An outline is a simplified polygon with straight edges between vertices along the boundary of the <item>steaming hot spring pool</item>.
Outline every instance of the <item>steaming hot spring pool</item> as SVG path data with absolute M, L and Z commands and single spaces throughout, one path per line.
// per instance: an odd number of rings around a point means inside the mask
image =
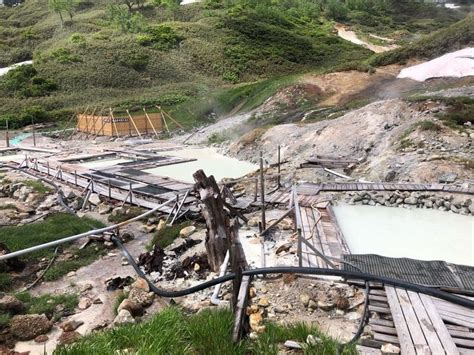
M 163 154 L 177 157 L 198 159 L 195 161 L 147 169 L 143 171 L 157 175 L 164 176 L 181 181 L 191 183 L 195 183 L 192 174 L 201 168 L 205 172 L 207 176 L 214 175 L 217 182 L 224 178 L 238 178 L 258 169 L 257 165 L 219 154 L 214 148 L 185 148 L 183 149 L 163 152 Z
M 341 204 L 333 207 L 335 214 L 351 252 L 355 254 L 376 254 L 391 257 L 404 257 L 425 260 L 442 260 L 453 263 L 474 266 L 474 217 L 461 215 L 449 212 L 427 209 L 410 209 L 379 206 L 351 205 Z

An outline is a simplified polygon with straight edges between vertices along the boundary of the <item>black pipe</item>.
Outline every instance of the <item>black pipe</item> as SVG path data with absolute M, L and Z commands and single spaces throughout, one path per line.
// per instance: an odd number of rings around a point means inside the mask
M 336 276 L 362 280 L 369 282 L 378 282 L 433 296 L 470 309 L 474 309 L 474 301 L 432 288 L 427 287 L 404 281 L 386 277 L 379 276 L 367 273 L 325 268 L 299 267 L 268 267 L 259 269 L 243 270 L 242 275 L 250 276 L 271 274 L 288 273 L 292 273 L 312 275 Z M 168 298 L 181 297 L 200 291 L 218 284 L 235 279 L 235 274 L 228 274 L 186 289 L 175 291 L 169 291 L 157 288 L 145 275 L 138 266 L 133 258 L 126 249 L 118 238 L 112 236 L 112 241 L 119 247 L 139 276 L 147 281 L 151 290 L 159 296 Z

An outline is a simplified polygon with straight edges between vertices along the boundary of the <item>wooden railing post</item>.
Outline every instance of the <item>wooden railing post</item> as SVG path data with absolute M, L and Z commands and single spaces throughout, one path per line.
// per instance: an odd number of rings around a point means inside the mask
M 279 144 L 278 149 L 278 171 L 277 186 L 278 190 L 281 186 L 281 147 Z
M 265 188 L 264 184 L 263 161 L 263 153 L 261 150 L 260 155 L 260 179 L 261 199 L 261 211 L 262 227 L 264 231 L 266 228 L 265 204 Z

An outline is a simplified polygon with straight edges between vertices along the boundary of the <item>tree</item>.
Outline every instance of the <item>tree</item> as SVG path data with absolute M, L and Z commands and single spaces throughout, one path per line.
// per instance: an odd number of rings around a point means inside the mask
M 61 22 L 61 27 L 63 27 L 64 23 L 63 13 L 66 12 L 69 16 L 72 21 L 74 9 L 76 2 L 76 0 L 48 0 L 48 3 L 49 9 L 53 11 L 59 15 Z

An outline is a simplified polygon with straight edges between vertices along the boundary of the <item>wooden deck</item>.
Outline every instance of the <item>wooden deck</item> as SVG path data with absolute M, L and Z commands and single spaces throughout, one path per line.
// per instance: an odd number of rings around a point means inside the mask
M 330 204 L 326 202 L 317 204 L 310 207 L 300 206 L 299 210 L 301 221 L 301 227 L 302 237 L 307 241 L 320 253 L 327 257 L 335 266 L 339 266 L 339 262 L 330 258 L 335 258 L 340 259 L 342 255 L 350 253 L 349 249 L 345 241 L 341 231 L 337 224 L 337 222 L 332 213 Z M 302 266 L 317 267 L 330 267 L 327 262 L 307 245 L 302 242 Z
M 379 319 L 371 318 L 369 324 L 373 333 L 373 340 L 364 340 L 359 352 L 363 354 L 371 354 L 370 349 L 374 349 L 376 354 L 380 346 L 388 342 L 401 347 L 401 354 L 474 354 L 474 311 L 448 302 L 419 293 L 389 286 L 386 286 L 382 289 L 371 289 L 369 296 L 369 311 L 376 312 L 383 317 Z

